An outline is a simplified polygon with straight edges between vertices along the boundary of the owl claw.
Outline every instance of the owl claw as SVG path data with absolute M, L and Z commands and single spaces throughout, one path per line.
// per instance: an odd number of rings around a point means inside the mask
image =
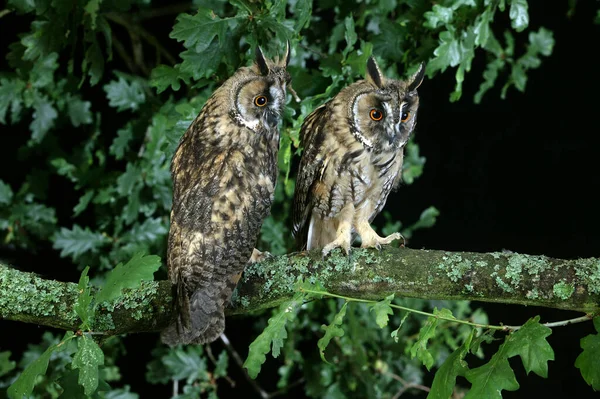
M 402 239 L 402 246 L 404 246 L 405 240 L 401 234 L 397 232 L 390 235 L 386 237 L 381 237 L 377 235 L 374 231 L 373 234 L 363 240 L 361 247 L 364 248 L 375 248 L 381 250 L 383 245 L 387 245 L 391 243 L 396 240 Z
M 343 243 L 336 239 L 336 240 L 326 245 L 322 250 L 322 258 L 324 259 L 330 252 L 336 248 L 340 248 L 345 255 L 349 257 L 351 253 L 351 247 L 349 243 Z
M 249 260 L 249 263 L 259 263 L 273 257 L 273 256 L 270 252 L 266 251 L 260 251 L 255 248 L 254 248 L 251 256 Z

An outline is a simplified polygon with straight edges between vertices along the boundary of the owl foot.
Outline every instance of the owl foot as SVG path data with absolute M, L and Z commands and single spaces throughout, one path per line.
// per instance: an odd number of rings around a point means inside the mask
M 273 256 L 267 251 L 262 251 L 262 252 L 255 248 L 254 248 L 251 256 L 248 262 L 251 263 L 259 263 Z
M 348 256 L 350 255 L 351 247 L 351 243 L 349 239 L 344 235 L 340 235 L 332 242 L 326 245 L 322 250 L 322 257 L 325 258 L 333 249 L 337 248 L 341 248 L 344 253 Z
M 362 244 L 361 245 L 362 248 L 375 248 L 380 250 L 382 245 L 387 245 L 396 240 L 402 239 L 402 245 L 404 245 L 405 239 L 401 234 L 397 232 L 390 235 L 386 237 L 381 237 L 374 231 L 371 229 L 369 230 L 363 235 L 361 235 Z

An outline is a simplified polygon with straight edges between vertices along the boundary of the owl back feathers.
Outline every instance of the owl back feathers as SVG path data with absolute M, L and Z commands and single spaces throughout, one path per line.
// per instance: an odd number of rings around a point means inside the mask
M 268 60 L 258 48 L 254 66 L 241 68 L 215 91 L 181 139 L 172 161 L 173 197 L 167 259 L 169 277 L 172 283 L 176 318 L 170 326 L 161 332 L 161 340 L 167 345 L 208 343 L 217 339 L 225 328 L 224 310 L 231 298 L 233 290 L 251 255 L 263 222 L 270 212 L 277 171 L 277 159 L 279 136 L 277 125 L 283 112 L 286 86 L 290 78 L 286 70 L 289 55 L 289 51 L 281 62 Z

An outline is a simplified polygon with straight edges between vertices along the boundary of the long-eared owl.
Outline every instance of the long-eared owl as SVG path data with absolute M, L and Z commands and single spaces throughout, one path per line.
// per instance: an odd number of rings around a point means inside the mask
M 225 328 L 224 309 L 247 262 L 260 253 L 254 248 L 263 222 L 270 212 L 278 170 L 277 159 L 279 144 L 278 124 L 281 120 L 286 100 L 286 85 L 291 81 L 287 69 L 290 53 L 288 44 L 285 56 L 280 60 L 268 60 L 257 46 L 255 63 L 250 67 L 241 67 L 213 93 L 181 139 L 172 160 L 173 199 L 167 259 L 169 277 L 174 286 L 174 301 L 177 313 L 177 320 L 160 334 L 162 341 L 167 345 L 208 343 L 217 339 Z
M 424 64 L 406 81 L 385 79 L 375 59 L 370 57 L 367 63 L 366 79 L 358 81 L 342 89 L 334 98 L 317 108 L 306 118 L 301 127 L 300 138 L 303 151 L 295 188 L 293 210 L 293 233 L 301 249 L 321 248 L 324 256 L 337 246 L 348 253 L 357 234 L 361 237 L 362 247 L 379 247 L 402 237 L 398 232 L 381 238 L 373 229 L 370 224 L 383 207 L 391 190 L 397 187 L 401 179 L 404 147 L 415 127 L 419 100 L 417 89 L 423 80 L 425 69 Z

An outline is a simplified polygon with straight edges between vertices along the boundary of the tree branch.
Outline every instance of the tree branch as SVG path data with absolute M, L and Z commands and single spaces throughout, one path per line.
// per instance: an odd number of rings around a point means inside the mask
M 498 252 L 490 253 L 455 252 L 386 247 L 383 251 L 354 249 L 349 258 L 335 251 L 323 261 L 319 252 L 305 252 L 273 257 L 261 263 L 248 265 L 227 313 L 231 315 L 245 313 L 276 306 L 291 297 L 298 277 L 320 281 L 329 292 L 361 299 L 379 300 L 393 293 L 398 297 L 412 297 L 429 299 L 468 300 L 547 307 L 596 314 L 600 312 L 600 259 L 594 258 L 570 260 L 549 258 L 545 256 Z M 0 265 L 0 318 L 38 324 L 68 330 L 77 330 L 80 323 L 73 307 L 78 297 L 77 284 L 43 279 L 38 276 Z M 113 303 L 100 303 L 94 323 L 94 331 L 103 332 L 110 335 L 131 332 L 159 331 L 169 324 L 173 316 L 171 289 L 169 281 L 144 282 L 140 288 L 127 291 Z

